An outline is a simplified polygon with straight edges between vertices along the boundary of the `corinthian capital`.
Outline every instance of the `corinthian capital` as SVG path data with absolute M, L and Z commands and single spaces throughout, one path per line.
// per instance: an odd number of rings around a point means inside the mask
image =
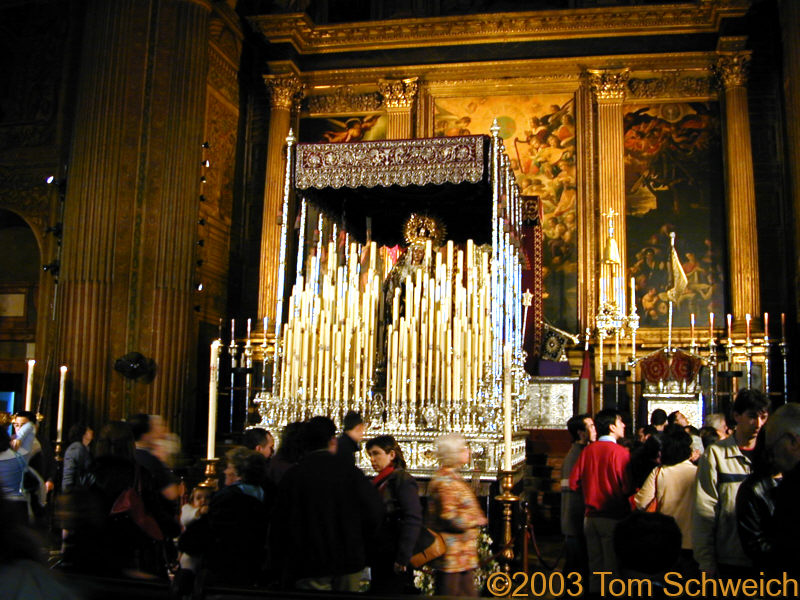
M 383 97 L 383 103 L 386 108 L 412 108 L 418 89 L 418 77 L 413 77 L 401 80 L 395 80 L 383 79 L 379 80 L 378 85 L 379 92 Z
M 716 75 L 723 88 L 727 89 L 746 86 L 750 61 L 751 57 L 749 52 L 739 52 L 737 53 L 728 53 L 720 54 L 713 68 Z
M 626 94 L 628 81 L 630 77 L 630 68 L 622 69 L 590 69 L 587 71 L 590 85 L 595 96 L 598 100 L 611 100 L 624 101 Z
M 264 80 L 267 87 L 270 105 L 272 109 L 279 108 L 291 110 L 294 106 L 302 97 L 306 86 L 293 74 L 287 75 L 264 75 Z

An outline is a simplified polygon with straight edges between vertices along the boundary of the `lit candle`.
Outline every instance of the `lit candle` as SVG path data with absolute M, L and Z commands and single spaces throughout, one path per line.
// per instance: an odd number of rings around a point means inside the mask
M 713 340 L 715 336 L 714 335 L 714 313 L 710 311 L 709 316 L 709 340 Z
M 207 447 L 207 459 L 212 460 L 215 456 L 215 443 L 217 412 L 218 383 L 219 371 L 219 354 L 221 346 L 221 340 L 217 339 L 211 343 L 210 362 L 209 395 L 208 418 Z
M 246 345 L 248 346 L 250 345 L 251 335 L 251 318 L 247 318 L 247 328 Z
M 66 379 L 68 368 L 65 364 L 60 367 L 60 374 L 58 398 L 57 429 L 56 441 L 60 444 L 62 442 L 63 432 L 63 426 L 65 402 L 65 393 Z
M 746 341 L 749 345 L 750 341 L 750 333 L 751 317 L 750 313 L 746 313 L 745 317 L 746 323 Z
M 265 316 L 263 319 L 263 324 L 264 340 L 263 344 L 265 347 L 267 342 L 268 322 L 268 317 Z
M 690 327 L 691 345 L 694 346 L 695 342 L 695 314 L 691 312 L 690 317 Z
M 33 391 L 34 371 L 34 367 L 36 362 L 33 358 L 27 361 L 27 381 L 25 393 L 25 411 L 32 411 L 32 397 Z
M 635 278 L 632 277 L 630 281 L 631 286 L 630 303 L 630 312 L 633 313 L 635 309 L 636 304 L 635 287 Z
M 732 315 L 729 313 L 726 318 L 727 318 L 727 335 L 728 339 L 731 339 L 732 335 L 731 333 L 732 329 Z
M 231 344 L 233 345 L 235 342 L 235 319 L 231 319 Z
M 769 316 L 767 312 L 765 312 L 763 316 L 764 328 L 764 339 L 767 340 L 769 339 Z
M 504 420 L 503 424 L 504 444 L 503 469 L 509 473 L 512 469 L 512 422 L 511 399 L 511 344 L 506 344 L 504 350 L 504 358 L 503 362 L 504 370 L 504 379 L 503 410 Z

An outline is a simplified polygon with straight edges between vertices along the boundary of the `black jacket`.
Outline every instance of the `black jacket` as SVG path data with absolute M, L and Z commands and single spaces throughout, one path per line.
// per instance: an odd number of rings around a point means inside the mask
M 337 438 L 337 456 L 341 458 L 350 464 L 356 466 L 355 453 L 361 450 L 359 446 L 350 436 L 344 433 Z
M 343 575 L 358 572 L 366 566 L 365 544 L 376 532 L 383 516 L 383 507 L 378 493 L 359 469 L 346 463 L 326 450 L 318 450 L 308 454 L 294 467 L 287 471 L 280 483 L 271 522 L 270 547 L 274 567 L 286 587 L 301 578 Z
M 385 515 L 374 545 L 374 551 L 370 555 L 369 565 L 374 566 L 380 561 L 388 562 L 390 568 L 396 562 L 403 565 L 408 565 L 422 525 L 422 509 L 416 480 L 402 468 L 394 471 L 377 487 L 385 507 Z
M 753 473 L 742 482 L 737 493 L 736 502 L 736 512 L 739 535 L 744 551 L 755 567 L 762 569 L 770 569 L 775 563 L 775 532 L 774 528 L 775 494 L 779 481 L 767 474 Z

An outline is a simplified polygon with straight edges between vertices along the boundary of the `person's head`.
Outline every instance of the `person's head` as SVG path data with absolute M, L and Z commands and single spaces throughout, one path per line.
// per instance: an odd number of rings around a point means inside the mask
M 13 422 L 15 429 L 18 429 L 29 422 L 35 425 L 36 421 L 36 415 L 31 411 L 18 411 L 14 416 Z
M 754 441 L 760 429 L 767 421 L 769 404 L 767 399 L 762 392 L 752 389 L 742 389 L 737 393 L 733 407 L 733 418 L 736 424 L 734 433 L 740 445 Z
M 445 467 L 459 468 L 468 463 L 470 459 L 470 452 L 465 439 L 461 434 L 451 433 L 438 437 L 436 441 L 436 453 L 440 464 Z
M 677 424 L 683 427 L 689 426 L 688 419 L 679 411 L 674 411 L 667 416 L 667 425 Z
M 86 446 L 90 444 L 94 436 L 93 430 L 84 422 L 78 422 L 71 426 L 67 437 L 69 445 L 75 442 L 79 442 Z
M 326 449 L 332 452 L 336 452 L 336 428 L 334 423 L 330 418 L 322 416 L 314 416 L 306 423 L 303 428 L 303 438 L 304 448 L 306 452 L 311 452 L 319 450 Z
M 226 456 L 227 464 L 224 472 L 225 476 L 225 485 L 228 486 L 240 482 L 252 485 L 260 485 L 267 473 L 267 461 L 262 455 L 255 451 L 242 447 L 238 447 L 227 452 Z
M 98 435 L 95 445 L 95 454 L 97 458 L 110 457 L 120 458 L 132 461 L 135 461 L 135 446 L 133 433 L 130 426 L 127 422 L 119 421 L 111 421 L 102 427 Z
M 255 427 L 245 430 L 242 442 L 245 447 L 261 454 L 266 458 L 272 457 L 274 446 L 274 439 L 270 432 L 262 428 Z
M 598 437 L 603 436 L 612 435 L 617 439 L 624 437 L 624 432 L 625 426 L 620 412 L 615 409 L 603 409 L 596 414 L 594 420 Z
M 636 441 L 642 444 L 651 436 L 658 431 L 651 425 L 640 426 L 637 430 L 637 439 Z
M 720 413 L 711 413 L 705 417 L 704 426 L 714 428 L 719 440 L 724 439 L 730 435 L 730 431 L 724 414 Z
M 674 518 L 665 514 L 640 511 L 636 511 L 617 523 L 613 535 L 613 544 L 619 567 L 623 573 L 632 571 L 648 575 L 658 575 L 672 569 L 680 557 L 682 538 L 681 532 Z
M 197 508 L 208 504 L 212 494 L 212 490 L 209 488 L 197 486 L 192 489 L 189 500 L 192 507 Z
M 134 436 L 135 442 L 146 445 L 153 444 L 163 436 L 165 432 L 163 420 L 159 416 L 141 413 L 130 415 L 126 420 L 130 427 Z
M 667 413 L 663 409 L 657 408 L 651 413 L 650 420 L 650 424 L 655 427 L 659 431 L 663 431 L 663 430 L 667 423 Z
M 766 425 L 766 445 L 777 468 L 783 473 L 787 473 L 795 467 L 800 461 L 800 404 L 790 403 L 779 408 L 770 418 Z
M 343 420 L 343 431 L 357 444 L 361 442 L 364 436 L 366 426 L 360 414 L 355 411 L 349 411 L 345 416 Z
M 689 459 L 692 455 L 692 436 L 679 426 L 667 428 L 661 437 L 661 464 L 665 466 L 675 465 Z
M 703 426 L 700 431 L 700 436 L 703 443 L 703 447 L 706 448 L 721 439 L 718 432 L 716 428 L 712 426 Z
M 589 414 L 580 414 L 570 418 L 567 423 L 567 428 L 574 442 L 585 444 L 592 442 L 596 440 L 596 431 L 593 419 Z
M 287 424 L 282 430 L 280 434 L 280 442 L 277 450 L 275 456 L 281 460 L 288 463 L 296 463 L 301 457 L 303 453 L 303 433 L 304 422 L 296 421 Z
M 396 468 L 405 469 L 406 465 L 401 448 L 393 436 L 389 435 L 380 435 L 367 441 L 365 447 L 373 468 L 377 472 L 379 472 L 391 464 Z

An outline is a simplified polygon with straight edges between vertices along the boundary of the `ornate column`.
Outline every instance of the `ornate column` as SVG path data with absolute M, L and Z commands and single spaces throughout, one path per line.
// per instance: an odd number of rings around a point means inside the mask
M 724 147 L 726 190 L 727 231 L 729 255 L 729 272 L 732 310 L 734 317 L 736 330 L 744 330 L 747 312 L 760 321 L 760 299 L 755 192 L 746 82 L 746 72 L 750 57 L 748 52 L 721 53 L 714 67 L 723 89 L 724 131 Z
M 783 51 L 783 75 L 789 176 L 795 227 L 794 232 L 795 258 L 795 289 L 800 289 L 800 38 L 797 33 L 800 29 L 800 4 L 795 0 L 780 0 L 779 6 Z M 796 294 L 796 314 L 800 321 L 800 294 Z
M 409 139 L 413 137 L 412 118 L 412 113 L 418 89 L 418 77 L 399 80 L 380 79 L 378 83 L 378 88 L 383 98 L 383 105 L 387 111 L 388 122 L 387 139 Z
M 77 413 L 73 399 L 79 398 L 84 408 L 80 411 L 96 425 L 124 415 L 120 392 L 109 393 L 110 368 L 113 362 L 110 351 L 112 312 L 112 292 L 116 245 L 130 245 L 130 236 L 119 233 L 118 221 L 129 221 L 136 195 L 138 153 L 129 149 L 137 145 L 138 135 L 130 146 L 121 143 L 142 126 L 143 67 L 134 67 L 148 51 L 141 40 L 146 38 L 149 13 L 137 0 L 104 1 L 94 0 L 87 4 L 73 141 L 65 204 L 62 263 L 60 276 L 61 294 L 59 313 L 60 333 L 52 363 L 68 365 L 71 392 L 68 396 L 66 422 Z M 117 323 L 118 335 L 125 336 L 128 322 L 122 312 Z
M 595 137 L 595 120 L 592 102 L 591 80 L 585 73 L 581 80 L 581 84 L 576 93 L 576 120 L 582 134 L 578 136 L 577 161 L 577 172 L 584 174 L 579 180 L 579 200 L 581 208 L 579 212 L 579 245 L 578 310 L 578 316 L 582 334 L 587 326 L 592 328 L 598 304 L 596 291 L 597 279 L 597 255 L 596 243 L 597 221 L 594 209 L 596 184 Z
M 624 281 L 627 271 L 627 262 L 625 220 L 625 208 L 623 106 L 630 72 L 628 68 L 608 70 L 588 70 L 589 76 L 597 107 L 597 143 L 599 210 L 600 215 L 608 215 L 613 213 L 613 222 L 617 243 L 620 250 L 620 264 L 618 276 Z M 618 305 L 624 309 L 626 285 L 621 285 L 616 291 L 615 298 Z M 601 269 L 601 276 L 606 278 L 611 276 L 610 270 L 604 265 Z M 597 239 L 602 244 L 605 239 L 605 228 Z M 604 224 L 608 223 L 608 218 L 599 220 Z
M 151 253 L 153 265 L 152 316 L 152 351 L 158 370 L 150 390 L 148 408 L 169 418 L 175 416 L 182 401 L 189 368 L 195 357 L 194 347 L 190 343 L 195 247 L 199 201 L 203 134 L 206 103 L 206 82 L 208 75 L 208 44 L 210 3 L 206 0 L 175 0 L 164 6 L 169 21 L 179 23 L 181 35 L 171 36 L 168 78 L 159 94 L 164 96 L 158 111 L 166 124 L 156 137 L 165 150 L 159 167 L 160 185 L 149 191 L 159 218 Z
M 264 76 L 269 97 L 270 107 L 266 177 L 262 226 L 259 286 L 259 320 L 267 315 L 272 323 L 275 313 L 279 262 L 281 218 L 280 213 L 283 201 L 285 161 L 285 140 L 290 127 L 292 110 L 302 96 L 305 87 L 294 74 Z

